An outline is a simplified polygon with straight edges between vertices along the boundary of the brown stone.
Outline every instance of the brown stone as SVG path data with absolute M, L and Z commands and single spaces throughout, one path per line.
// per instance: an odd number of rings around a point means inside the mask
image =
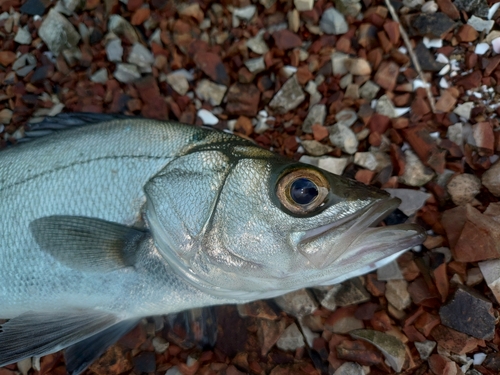
M 235 124 L 235 132 L 237 132 L 243 134 L 247 136 L 251 135 L 253 132 L 253 126 L 252 122 L 248 117 L 244 116 L 240 116 L 237 120 Z
M 16 55 L 14 52 L 10 51 L 0 51 L 0 65 L 7 66 L 13 63 L 16 59 Z
M 498 66 L 500 62 L 500 55 L 497 55 L 497 56 L 490 58 L 483 72 L 484 76 L 489 76 Z
M 425 337 L 429 337 L 431 332 L 436 326 L 440 324 L 440 320 L 439 316 L 431 314 L 425 311 L 423 311 L 416 319 L 414 325 L 416 329 L 422 333 Z
M 312 127 L 313 134 L 314 138 L 316 141 L 320 141 L 324 139 L 329 136 L 329 132 L 328 128 L 319 124 L 313 124 Z
M 355 178 L 356 180 L 365 184 L 368 185 L 372 182 L 374 177 L 375 177 L 376 172 L 368 170 L 363 169 L 356 171 Z
M 253 117 L 257 115 L 260 98 L 260 92 L 256 86 L 252 84 L 243 84 L 237 82 L 230 86 L 227 95 L 227 99 L 226 112 L 230 115 L 241 115 L 251 117 Z
M 199 69 L 201 70 L 214 81 L 221 84 L 228 86 L 230 82 L 230 80 L 225 67 L 219 55 L 215 53 L 205 51 L 201 51 L 196 53 L 194 57 L 194 61 Z
M 443 173 L 445 165 L 445 155 L 438 147 L 436 142 L 430 135 L 427 129 L 422 126 L 415 126 L 400 130 L 405 139 L 412 147 L 415 152 L 423 163 L 429 166 L 439 173 Z
M 337 357 L 344 360 L 349 361 L 353 361 L 358 363 L 364 366 L 381 365 L 384 360 L 380 352 L 376 348 L 369 344 L 359 340 L 353 341 L 348 340 L 344 340 L 336 347 Z
M 451 19 L 456 20 L 460 18 L 460 14 L 458 10 L 451 0 L 436 0 L 437 3 L 441 12 L 442 12 L 449 16 Z
M 459 42 L 471 42 L 477 39 L 479 34 L 478 33 L 473 27 L 468 24 L 466 24 L 459 28 L 459 29 L 455 35 Z
M 108 349 L 102 357 L 101 357 L 89 367 L 90 370 L 98 375 L 107 375 L 120 374 L 127 371 L 130 371 L 133 367 L 127 356 L 126 350 L 117 345 L 114 345 Z
M 366 287 L 369 292 L 374 296 L 377 297 L 381 297 L 385 295 L 386 283 L 378 280 L 376 275 L 374 274 L 370 274 L 366 275 Z
M 144 22 L 150 17 L 150 13 L 151 13 L 149 8 L 140 8 L 136 11 L 135 11 L 131 18 L 131 21 L 130 21 L 132 25 L 140 25 Z
M 462 86 L 465 90 L 469 90 L 480 87 L 481 85 L 482 75 L 480 71 L 475 71 L 471 73 L 464 76 L 462 76 L 454 83 L 458 86 Z
M 336 310 L 325 320 L 324 325 L 325 329 L 335 333 L 346 333 L 350 331 L 355 329 L 364 328 L 364 323 L 360 320 L 355 318 L 354 315 L 356 310 L 356 306 L 351 306 L 349 307 L 343 307 Z
M 275 32 L 272 35 L 276 45 L 280 50 L 286 50 L 291 49 L 302 46 L 302 41 L 300 37 L 295 33 L 287 29 L 283 29 Z
M 488 121 L 484 122 L 480 122 L 474 125 L 473 125 L 472 129 L 473 133 L 473 137 L 477 147 L 479 147 L 488 156 L 493 154 L 494 148 L 494 138 L 495 140 L 492 124 Z
M 496 259 L 500 257 L 500 227 L 497 222 L 487 215 L 481 213 L 481 212 L 469 204 L 465 207 L 459 207 L 446 211 L 443 215 L 442 224 L 449 239 L 452 254 L 455 260 L 462 262 L 475 262 L 490 259 Z
M 441 302 L 445 302 L 448 296 L 449 288 L 449 282 L 447 274 L 447 267 L 446 263 L 443 263 L 431 272 L 433 272 L 433 274 L 437 290 L 441 296 Z
M 374 82 L 383 88 L 389 91 L 393 91 L 396 85 L 397 78 L 399 73 L 399 66 L 395 63 L 391 61 L 383 61 L 380 65 L 374 77 Z
M 400 36 L 400 28 L 399 23 L 392 20 L 386 20 L 383 27 L 391 43 L 395 46 L 397 46 L 399 42 Z
M 431 290 L 428 285 L 425 281 L 423 277 L 419 277 L 408 285 L 408 291 L 410 295 L 413 302 L 418 305 L 430 307 L 435 307 L 439 305 L 441 299 L 439 294 L 435 290 Z
M 460 369 L 458 365 L 454 362 L 447 358 L 438 354 L 433 354 L 428 358 L 429 367 L 433 374 L 438 375 L 463 375 L 463 373 Z
M 261 355 L 265 356 L 278 340 L 281 335 L 286 329 L 286 321 L 284 320 L 275 321 L 264 319 L 260 319 L 258 322 L 258 329 L 257 333 L 260 345 L 261 351 Z
M 403 331 L 410 341 L 415 342 L 422 342 L 426 340 L 426 337 L 421 333 L 412 325 L 408 325 L 403 328 Z
M 468 353 L 476 349 L 478 345 L 483 342 L 464 333 L 459 332 L 453 329 L 440 324 L 433 328 L 431 334 L 433 339 L 437 341 L 439 346 L 449 351 L 460 355 Z
M 456 97 L 453 94 L 450 90 L 444 90 L 441 95 L 439 99 L 436 103 L 436 110 L 444 112 L 449 112 L 453 110 L 457 101 Z

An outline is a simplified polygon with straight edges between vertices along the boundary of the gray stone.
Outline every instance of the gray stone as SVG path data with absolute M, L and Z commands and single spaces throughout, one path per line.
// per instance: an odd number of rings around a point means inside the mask
M 300 27 L 300 15 L 298 10 L 296 9 L 292 9 L 294 10 L 290 10 L 287 14 L 288 27 L 292 32 L 297 33 Z
M 485 280 L 488 286 L 492 292 L 498 302 L 500 302 L 500 259 L 496 259 L 492 260 L 489 260 L 477 263 Z
M 482 176 L 481 180 L 482 184 L 490 191 L 490 193 L 500 198 L 500 161 L 498 161 L 490 167 Z
M 421 359 L 426 360 L 429 358 L 433 351 L 436 346 L 436 342 L 434 341 L 427 340 L 423 342 L 419 342 L 415 341 L 414 344 L 421 358 Z
M 85 5 L 85 1 L 83 0 L 62 0 L 62 2 L 64 6 L 68 11 L 72 13 L 81 8 Z
M 382 95 L 377 102 L 376 106 L 375 111 L 380 114 L 386 116 L 390 118 L 394 118 L 398 116 L 397 115 L 395 107 L 391 100 L 387 95 Z
M 349 72 L 348 71 L 348 70 L 345 64 L 345 63 L 349 57 L 350 56 L 346 54 L 341 52 L 334 52 L 331 56 L 332 68 L 332 72 L 334 75 L 338 75 L 342 76 Z
M 306 133 L 312 133 L 312 125 L 317 124 L 323 125 L 326 117 L 326 105 L 322 104 L 317 104 L 312 106 L 303 122 L 302 127 L 302 131 Z
M 369 80 L 362 85 L 359 90 L 359 95 L 363 98 L 370 101 L 374 99 L 380 89 L 380 86 L 373 82 L 374 81 Z
M 318 306 L 316 301 L 310 293 L 310 292 L 305 289 L 301 289 L 275 298 L 274 300 L 282 310 L 291 315 L 298 318 L 314 313 L 317 310 Z
M 448 16 L 445 13 L 439 12 L 432 14 L 428 14 L 422 13 L 417 16 L 413 21 L 411 26 L 415 30 L 418 35 L 422 36 L 426 36 L 435 39 L 441 38 L 455 27 L 456 23 Z
M 349 29 L 348 24 L 343 14 L 334 8 L 329 8 L 325 11 L 324 11 L 320 21 L 320 28 L 324 33 L 338 35 L 346 33 Z
M 284 114 L 295 108 L 302 103 L 305 98 L 305 95 L 295 75 L 288 79 L 278 92 L 275 94 L 273 98 L 269 104 L 269 107 L 279 114 Z
M 263 56 L 255 58 L 249 59 L 244 62 L 244 64 L 251 73 L 256 74 L 257 74 L 265 70 L 266 68 L 264 58 Z
M 141 78 L 141 74 L 136 66 L 131 64 L 122 63 L 118 63 L 114 72 L 113 75 L 118 81 L 125 83 L 130 83 L 135 81 L 140 78 Z
M 403 174 L 399 178 L 400 181 L 405 184 L 411 186 L 423 186 L 434 178 L 434 174 L 431 169 L 423 165 L 423 164 L 418 157 L 413 151 L 409 150 L 405 150 L 404 154 L 406 161 L 406 166 Z
M 410 295 L 408 291 L 408 284 L 406 280 L 389 280 L 386 284 L 386 288 L 385 295 L 388 301 L 397 309 L 401 311 L 410 306 L 412 301 Z
M 337 292 L 342 288 L 341 283 L 336 285 L 328 286 L 321 286 L 313 288 L 312 290 L 317 299 L 322 306 L 331 311 L 335 311 L 337 307 L 336 296 Z
M 321 101 L 322 97 L 321 93 L 317 90 L 317 84 L 313 81 L 311 80 L 306 84 L 305 91 L 310 94 L 310 102 L 309 107 L 311 108 L 317 104 Z
M 316 166 L 329 172 L 337 175 L 341 175 L 349 162 L 349 158 L 338 158 L 327 156 L 318 157 L 314 157 L 306 155 L 303 155 L 300 159 L 301 162 L 312 165 Z
M 186 95 L 189 89 L 189 83 L 185 75 L 174 72 L 171 72 L 165 76 L 165 80 L 172 88 L 176 92 L 181 95 Z
M 38 33 L 41 39 L 46 43 L 48 48 L 57 56 L 62 50 L 71 48 L 76 46 L 80 40 L 80 36 L 71 23 L 62 15 L 55 10 L 51 9 L 39 28 Z
M 480 18 L 473 15 L 473 16 L 469 18 L 467 24 L 473 27 L 476 31 L 489 33 L 493 27 L 496 21 L 492 20 L 485 20 Z
M 303 140 L 301 143 L 302 147 L 303 146 L 307 153 L 313 156 L 322 156 L 329 153 L 333 151 L 333 148 L 327 145 L 321 143 L 315 140 Z
M 170 343 L 162 337 L 154 337 L 152 341 L 152 344 L 154 348 L 156 353 L 164 353 L 169 347 Z
M 438 62 L 435 58 L 433 54 L 423 43 L 418 43 L 414 51 L 420 64 L 423 71 L 427 71 L 438 72 L 447 64 Z
M 400 204 L 399 208 L 405 215 L 410 216 L 414 215 L 418 210 L 423 207 L 425 203 L 432 195 L 428 193 L 419 190 L 409 189 L 385 189 L 392 197 L 396 197 L 401 199 L 402 203 Z
M 475 290 L 459 284 L 457 289 L 449 301 L 439 309 L 439 313 L 441 320 L 441 324 L 479 339 L 489 340 L 493 338 L 495 333 L 495 315 L 492 303 L 482 295 Z
M 337 123 L 347 127 L 350 127 L 357 121 L 358 117 L 357 113 L 352 109 L 347 108 L 342 110 L 335 115 L 335 119 Z
M 350 335 L 354 338 L 364 340 L 377 347 L 382 353 L 393 370 L 399 373 L 401 371 L 405 361 L 406 355 L 406 350 L 404 345 L 400 340 L 395 337 L 385 333 L 373 330 L 365 329 L 350 332 Z
M 9 125 L 12 118 L 13 113 L 12 110 L 6 108 L 1 110 L 0 111 L 0 124 Z
M 126 20 L 122 17 L 115 14 L 109 15 L 108 26 L 108 31 L 113 33 L 119 36 L 125 37 L 131 44 L 139 42 L 140 39 L 134 27 Z
M 249 49 L 258 54 L 263 54 L 267 53 L 269 49 L 266 43 L 263 38 L 265 31 L 261 29 L 254 37 L 247 40 L 246 45 Z
M 456 0 L 452 3 L 454 3 L 458 10 L 463 10 L 467 12 L 471 13 L 477 17 L 488 18 L 488 9 L 489 9 L 488 5 L 487 0 Z
M 483 276 L 479 267 L 472 267 L 474 268 L 470 268 L 467 272 L 466 285 L 469 286 L 473 286 L 477 285 L 483 281 Z
M 475 175 L 469 174 L 463 174 L 457 175 L 450 179 L 447 185 L 447 190 L 450 195 L 453 202 L 457 205 L 465 205 L 471 202 L 480 191 L 481 187 L 481 181 Z
M 154 62 L 154 57 L 151 51 L 149 50 L 143 45 L 139 43 L 134 43 L 128 57 L 127 61 L 131 64 L 138 66 L 140 71 L 144 73 L 150 73 L 152 70 L 152 66 Z
M 108 73 L 106 68 L 102 68 L 98 70 L 90 77 L 90 79 L 91 81 L 97 83 L 105 84 L 108 80 Z
M 106 50 L 107 59 L 112 62 L 121 62 L 122 60 L 123 53 L 123 49 L 121 41 L 119 38 L 115 38 L 108 41 L 105 48 Z
M 347 306 L 351 305 L 358 304 L 369 301 L 371 298 L 371 296 L 362 284 L 361 279 L 358 277 L 346 281 L 342 283 L 339 289 L 335 294 L 335 301 L 337 306 Z
M 358 141 L 354 132 L 348 127 L 339 123 L 338 123 L 329 128 L 330 134 L 329 138 L 332 144 L 342 149 L 346 153 L 350 154 L 354 154 L 357 150 L 358 146 Z
M 356 152 L 354 156 L 354 163 L 366 169 L 372 170 L 373 171 L 377 169 L 377 160 L 374 154 L 370 152 Z
M 335 0 L 335 6 L 337 10 L 338 10 L 346 16 L 357 17 L 360 12 L 361 8 L 361 5 L 360 0 Z
M 377 279 L 380 281 L 399 280 L 403 280 L 404 278 L 397 262 L 398 261 L 392 261 L 381 267 L 377 269 Z
M 15 37 L 14 40 L 17 43 L 25 45 L 29 45 L 32 41 L 31 33 L 29 32 L 28 27 L 29 26 L 25 26 L 23 27 L 19 27 Z
M 314 0 L 294 0 L 294 5 L 297 11 L 309 11 L 313 9 L 314 4 Z
M 213 106 L 217 106 L 221 104 L 225 94 L 228 89 L 226 86 L 215 83 L 207 79 L 203 79 L 199 81 L 197 86 L 195 90 L 196 94 L 200 99 L 209 102 Z
M 456 114 L 461 117 L 469 121 L 471 112 L 475 105 L 474 102 L 465 102 L 465 103 L 457 105 L 457 107 L 452 112 Z
M 363 368 L 360 364 L 352 362 L 344 362 L 341 366 L 337 368 L 333 374 L 334 375 L 365 375 Z
M 464 139 L 463 134 L 463 124 L 460 122 L 457 123 L 449 126 L 447 130 L 447 138 L 456 144 L 461 148 L 463 147 L 463 143 Z
M 292 323 L 291 325 L 287 327 L 278 340 L 276 344 L 278 348 L 287 351 L 292 351 L 305 346 L 304 338 L 302 334 L 296 324 Z

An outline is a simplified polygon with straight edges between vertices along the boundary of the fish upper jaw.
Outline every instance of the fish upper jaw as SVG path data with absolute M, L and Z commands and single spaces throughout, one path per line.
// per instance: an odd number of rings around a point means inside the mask
M 387 197 L 376 201 L 368 205 L 363 209 L 339 221 L 308 230 L 304 234 L 298 247 L 298 249 L 316 269 L 327 269 L 335 262 L 359 262 L 359 268 L 367 267 L 366 262 L 373 265 L 370 270 L 378 268 L 382 260 L 394 254 L 399 254 L 421 243 L 425 240 L 426 235 L 422 228 L 416 225 L 409 224 L 372 228 L 399 206 L 400 199 Z

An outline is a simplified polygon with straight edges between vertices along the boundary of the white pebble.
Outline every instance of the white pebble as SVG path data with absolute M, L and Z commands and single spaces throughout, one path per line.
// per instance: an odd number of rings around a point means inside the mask
M 447 74 L 451 69 L 450 65 L 448 64 L 447 64 L 439 71 L 438 75 L 442 76 Z
M 499 38 L 495 38 L 492 42 L 491 41 L 492 47 L 495 53 L 500 53 L 500 37 Z
M 488 20 L 491 20 L 497 11 L 500 6 L 500 3 L 494 3 L 490 9 L 489 8 L 488 15 Z
M 443 40 L 441 39 L 431 39 L 427 37 L 424 37 L 423 40 L 424 45 L 428 48 L 441 48 L 443 45 Z
M 443 77 L 442 77 L 439 83 L 440 87 L 445 89 L 450 87 L 450 86 L 447 80 Z
M 197 115 L 202 121 L 205 125 L 214 125 L 218 123 L 219 122 L 218 118 L 209 111 L 205 109 L 200 109 L 197 114 Z
M 475 49 L 475 53 L 479 55 L 482 55 L 488 51 L 489 47 L 488 43 L 480 43 L 478 44 L 477 44 Z
M 486 354 L 484 353 L 475 353 L 474 356 L 474 360 L 473 364 L 476 366 L 481 365 L 485 359 L 486 358 Z M 500 3 L 496 3 L 499 4 L 500 4 Z
M 448 58 L 448 57 L 441 53 L 439 53 L 436 58 L 436 62 L 448 64 L 450 62 Z

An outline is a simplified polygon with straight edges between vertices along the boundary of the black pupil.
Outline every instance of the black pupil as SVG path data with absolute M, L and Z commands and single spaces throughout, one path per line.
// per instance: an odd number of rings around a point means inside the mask
M 303 205 L 309 204 L 315 199 L 318 194 L 318 189 L 316 185 L 310 180 L 306 178 L 299 178 L 292 183 L 290 190 L 290 194 L 292 199 L 297 203 Z

